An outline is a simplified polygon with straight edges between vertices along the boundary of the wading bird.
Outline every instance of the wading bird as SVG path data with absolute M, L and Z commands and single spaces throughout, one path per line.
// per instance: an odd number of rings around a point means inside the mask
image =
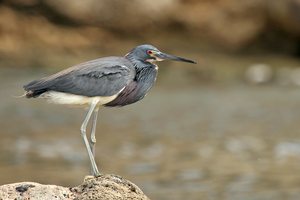
M 38 97 L 48 99 L 50 102 L 59 104 L 88 105 L 89 109 L 81 126 L 81 132 L 88 154 L 91 163 L 92 173 L 95 177 L 100 174 L 95 161 L 95 145 L 96 141 L 95 134 L 98 111 L 100 106 L 110 107 L 123 106 L 134 103 L 142 99 L 147 93 L 153 85 L 156 79 L 158 66 L 154 64 L 157 61 L 170 60 L 186 62 L 195 64 L 196 62 L 187 59 L 164 53 L 160 51 L 152 45 L 141 45 L 134 48 L 123 57 L 105 57 L 89 61 L 79 64 L 47 77 L 30 82 L 24 86 L 26 98 Z M 89 121 L 93 114 L 91 134 L 89 139 L 87 138 L 86 129 Z

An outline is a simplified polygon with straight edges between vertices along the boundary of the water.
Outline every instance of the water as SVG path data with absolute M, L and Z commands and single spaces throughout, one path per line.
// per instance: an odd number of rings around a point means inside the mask
M 96 159 L 102 172 L 121 175 L 137 184 L 152 199 L 168 199 L 172 200 L 187 199 L 229 200 L 290 199 L 300 199 L 300 95 L 299 88 L 270 84 L 263 86 L 253 86 L 245 84 L 203 84 L 194 80 L 184 78 L 180 73 L 180 78 L 170 81 L 178 72 L 171 75 L 165 73 L 164 68 L 157 85 L 143 101 L 127 107 L 116 109 L 102 109 L 99 116 Z M 29 80 L 45 75 L 43 72 L 8 69 L 1 69 L 0 123 L 1 127 L 0 153 L 0 184 L 25 181 L 35 181 L 48 184 L 58 184 L 66 186 L 72 186 L 80 184 L 89 171 L 88 159 L 79 133 L 79 129 L 85 113 L 84 109 L 47 104 L 43 100 L 18 98 L 12 97 L 22 94 L 21 86 Z

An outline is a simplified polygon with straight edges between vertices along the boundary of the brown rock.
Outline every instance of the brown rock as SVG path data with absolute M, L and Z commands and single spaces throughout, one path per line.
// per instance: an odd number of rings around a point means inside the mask
M 22 182 L 20 183 L 16 183 L 4 185 L 0 186 L 0 199 L 3 200 L 14 199 L 19 200 L 23 200 L 32 199 L 30 200 L 39 199 L 46 199 L 67 200 L 74 199 L 74 194 L 67 188 L 61 186 L 51 185 L 43 185 L 38 183 L 30 182 Z
M 13 199 L 29 199 L 33 200 L 37 199 L 41 200 L 45 199 L 50 200 L 69 200 L 73 199 L 80 200 L 91 200 L 95 199 L 108 200 L 121 200 L 125 199 L 140 200 L 149 200 L 147 196 L 134 184 L 127 180 L 126 180 L 119 176 L 115 175 L 102 175 L 96 178 L 91 176 L 85 178 L 84 182 L 80 185 L 76 187 L 70 188 L 65 187 L 61 186 L 51 185 L 43 185 L 38 183 L 30 182 L 26 182 L 9 184 L 0 186 L 0 200 Z
M 254 40 L 264 29 L 266 20 L 265 5 L 265 1 L 257 0 L 249 0 L 245 1 L 235 0 L 188 1 L 168 0 L 161 0 L 154 3 L 150 0 L 141 1 L 137 0 L 131 1 L 105 0 L 102 1 L 92 0 L 83 1 L 79 0 L 70 0 L 66 1 L 56 0 L 48 0 L 44 2 L 53 10 L 68 18 L 81 24 L 98 26 L 122 32 L 123 33 L 135 34 L 139 33 L 145 36 L 150 35 L 159 30 L 163 30 L 168 31 L 168 25 L 176 24 L 180 27 L 185 27 L 188 33 L 200 37 L 209 37 L 218 44 L 234 49 L 242 47 Z
M 124 32 L 131 33 L 135 31 L 143 31 L 143 29 L 155 26 L 160 26 L 166 23 L 166 22 L 174 12 L 172 9 L 176 6 L 178 1 L 174 0 L 162 0 L 153 2 L 152 0 L 146 0 L 142 1 L 138 0 L 127 1 L 111 0 L 104 0 L 100 1 L 96 0 L 67 0 L 63 1 L 59 0 L 47 0 L 43 2 L 53 10 L 75 22 L 86 25 L 92 25 Z
M 209 0 L 204 1 L 194 0 L 162 0 L 158 1 L 144 0 L 121 1 L 117 0 L 85 0 L 47 0 L 43 1 L 33 0 L 4 0 L 0 7 L 0 56 L 5 58 L 1 60 L 6 66 L 15 65 L 35 65 L 40 63 L 46 66 L 56 61 L 59 66 L 66 56 L 59 57 L 64 54 L 71 58 L 86 53 L 90 56 L 92 52 L 97 55 L 112 47 L 114 42 L 117 49 L 126 42 L 125 38 L 134 38 L 138 41 L 156 41 L 161 44 L 166 37 L 184 39 L 191 36 L 197 41 L 205 42 L 209 40 L 208 45 L 215 44 L 229 49 L 238 50 L 260 41 L 262 35 L 272 34 L 274 24 L 279 31 L 285 30 L 287 38 L 291 34 L 295 36 L 289 43 L 296 43 L 300 36 L 300 0 L 249 0 L 245 1 L 237 0 Z M 276 43 L 285 42 L 284 37 L 279 37 L 270 42 Z
M 268 9 L 269 17 L 272 23 L 276 25 L 278 28 L 292 34 L 292 35 L 300 37 L 300 0 L 278 0 L 274 1 L 270 0 L 268 2 Z
M 93 199 L 110 200 L 114 199 L 119 200 L 125 199 L 140 200 L 149 200 L 137 186 L 129 181 L 122 178 L 122 177 L 115 175 L 102 175 L 96 178 L 92 177 L 87 177 L 84 181 L 84 183 L 79 186 L 70 189 L 74 194 L 78 194 L 76 199 L 80 200 Z
M 186 25 L 187 28 L 195 34 L 206 38 L 206 39 L 210 38 L 215 44 L 219 44 L 230 49 L 238 49 L 247 45 L 257 38 L 257 36 L 264 31 L 266 21 L 265 12 L 265 3 L 261 0 L 249 0 L 245 1 L 235 0 L 212 0 L 210 1 L 196 1 L 184 4 L 179 8 L 176 16 L 177 20 Z

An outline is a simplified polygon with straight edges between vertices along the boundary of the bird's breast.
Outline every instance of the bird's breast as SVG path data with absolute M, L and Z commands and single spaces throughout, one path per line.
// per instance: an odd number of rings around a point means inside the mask
M 155 82 L 157 74 L 157 70 L 153 64 L 153 67 L 138 69 L 136 75 L 135 79 L 126 86 L 119 94 L 114 100 L 104 105 L 109 107 L 116 106 L 123 106 L 134 103 L 144 98 L 144 97 L 150 89 L 151 89 Z

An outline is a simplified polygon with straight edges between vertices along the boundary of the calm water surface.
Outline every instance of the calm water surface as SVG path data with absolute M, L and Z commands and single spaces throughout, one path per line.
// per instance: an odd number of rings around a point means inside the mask
M 121 175 L 137 184 L 152 199 L 178 200 L 183 199 L 233 200 L 284 199 L 300 199 L 300 89 L 296 87 L 287 87 L 272 85 L 261 86 L 233 85 L 224 86 L 193 84 L 185 86 L 171 87 L 162 80 L 157 85 L 143 101 L 130 106 L 118 109 L 102 109 L 99 116 L 96 159 L 102 172 Z M 80 184 L 89 171 L 89 163 L 79 131 L 80 125 L 85 114 L 83 109 L 46 104 L 43 100 L 18 98 L 12 97 L 22 94 L 21 85 L 30 80 L 45 75 L 39 72 L 20 70 L 2 69 L 1 74 L 0 124 L 1 128 L 0 153 L 0 184 L 25 181 L 35 181 L 48 184 L 57 184 L 72 186 Z

